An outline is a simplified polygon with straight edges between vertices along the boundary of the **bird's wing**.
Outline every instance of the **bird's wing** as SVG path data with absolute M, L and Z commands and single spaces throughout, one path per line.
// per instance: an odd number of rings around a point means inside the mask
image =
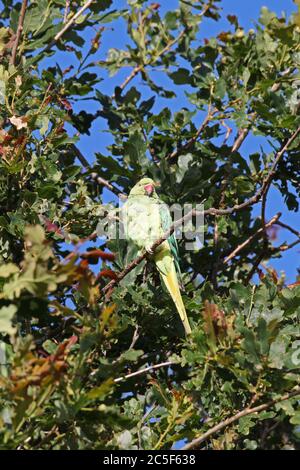
M 171 253 L 172 254 L 176 270 L 179 276 L 179 278 L 181 278 L 181 274 L 179 260 L 179 254 L 178 243 L 174 231 L 167 240 L 169 244 Z M 171 227 L 172 223 L 172 220 L 169 209 L 167 205 L 161 202 L 159 206 L 160 212 L 161 225 L 163 233 L 167 231 Z
M 129 197 L 122 209 L 122 220 L 124 228 L 125 237 L 133 242 L 141 249 L 148 249 L 161 235 L 159 208 L 157 204 L 152 202 L 150 198 L 146 197 Z

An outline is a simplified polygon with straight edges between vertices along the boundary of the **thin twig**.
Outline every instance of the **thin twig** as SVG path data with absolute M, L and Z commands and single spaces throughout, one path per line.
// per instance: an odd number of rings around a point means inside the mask
M 240 130 L 239 129 L 238 135 L 232 147 L 231 151 L 232 153 L 238 150 L 239 149 L 249 133 L 250 129 L 248 128 L 244 128 Z
M 24 21 L 27 7 L 28 3 L 28 0 L 23 0 L 20 13 L 17 29 L 16 36 L 12 49 L 11 57 L 10 59 L 10 63 L 11 65 L 15 65 L 17 51 L 19 43 L 20 38 L 23 30 Z
M 173 233 L 176 228 L 180 226 L 185 222 L 189 220 L 194 216 L 221 215 L 229 215 L 233 213 L 244 209 L 252 205 L 256 204 L 264 193 L 270 182 L 274 176 L 277 165 L 285 152 L 298 136 L 300 132 L 300 126 L 277 153 L 267 176 L 264 178 L 261 186 L 253 196 L 247 200 L 241 203 L 225 209 L 210 208 L 206 210 L 200 211 L 193 209 L 184 216 L 172 224 L 168 231 L 165 232 L 162 237 L 154 242 L 150 248 L 150 252 L 155 252 L 158 246 L 166 240 Z M 102 288 L 102 293 L 104 294 L 109 291 L 125 277 L 130 272 L 147 257 L 147 252 L 145 251 L 129 264 L 117 275 L 116 279 L 111 280 L 107 285 Z
M 224 264 L 228 263 L 231 259 L 235 257 L 241 250 L 264 232 L 264 228 L 261 228 L 258 230 L 248 238 L 242 243 L 235 248 L 224 260 Z M 280 211 L 267 223 L 265 225 L 265 229 L 269 229 L 272 225 L 276 224 L 281 215 Z
M 220 121 L 222 122 L 221 123 L 224 128 L 225 126 L 226 132 L 226 133 L 223 143 L 223 145 L 225 145 L 232 132 L 232 128 L 229 127 L 224 119 Z
M 239 129 L 237 137 L 231 149 L 231 153 L 238 151 L 244 141 L 248 135 L 250 131 L 250 127 Z M 251 120 L 251 124 L 254 121 L 257 115 L 257 113 L 253 113 Z
M 154 60 L 155 61 L 165 53 L 169 51 L 176 43 L 180 41 L 180 40 L 183 36 L 185 32 L 185 29 L 183 29 L 179 34 L 178 36 L 173 39 L 160 51 L 158 53 L 155 57 Z
M 90 166 L 89 162 L 86 159 L 82 153 L 79 149 L 75 144 L 71 144 L 71 147 L 72 149 L 75 153 L 78 159 L 85 168 L 89 168 Z
M 221 195 L 220 197 L 219 208 L 223 208 L 225 204 L 226 189 L 227 189 L 229 183 L 232 167 L 232 156 L 240 147 L 246 138 L 249 132 L 249 128 L 245 128 L 238 131 L 238 135 L 231 149 L 229 154 L 229 158 L 225 166 L 224 173 L 224 177 L 221 183 L 220 187 L 220 191 Z M 218 216 L 215 217 L 214 232 L 214 250 L 216 257 L 215 261 L 212 267 L 211 275 L 211 279 L 214 287 L 216 289 L 218 288 L 217 277 L 217 271 L 221 264 L 221 251 L 219 248 L 219 226 L 218 222 L 219 218 Z M 227 134 L 224 142 L 225 143 L 227 139 Z M 254 119 L 254 117 L 251 118 Z
M 120 191 L 108 181 L 104 178 L 97 175 L 94 171 L 91 175 L 92 179 L 98 183 L 100 185 L 104 186 L 108 189 L 118 197 L 122 199 L 126 199 L 127 197 L 125 194 Z M 75 154 L 78 159 L 85 168 L 89 168 L 90 166 L 89 162 L 86 159 L 82 153 L 79 149 L 75 144 L 71 144 L 71 147 Z
M 213 435 L 226 427 L 231 424 L 237 421 L 241 418 L 250 414 L 257 413 L 265 410 L 269 408 L 275 404 L 289 399 L 300 394 L 300 387 L 297 387 L 296 389 L 278 398 L 252 408 L 248 407 L 243 410 L 219 423 L 203 434 L 184 446 L 181 450 L 189 450 L 194 449 L 199 447 L 199 445 L 205 441 Z
M 119 87 L 121 90 L 125 90 L 124 89 L 133 79 L 143 68 L 143 65 L 138 65 L 140 66 L 136 66 Z M 115 96 L 114 94 L 112 98 L 115 98 Z
M 256 258 L 252 267 L 245 280 L 245 285 L 247 285 L 250 281 L 258 268 L 260 264 L 265 257 L 266 253 L 262 252 L 256 257 Z
M 140 334 L 139 333 L 139 327 L 140 326 L 136 325 L 132 340 L 130 345 L 128 349 L 129 350 L 133 349 L 136 343 L 139 338 Z
M 165 361 L 167 362 L 160 363 L 155 365 L 149 366 L 145 368 L 126 375 L 115 379 L 114 382 L 117 383 L 130 378 L 143 374 L 149 371 L 164 367 L 167 367 L 176 363 L 172 361 Z
M 293 242 L 289 244 L 285 244 L 278 246 L 280 247 L 275 247 L 270 250 L 273 251 L 286 251 L 293 248 L 300 243 L 300 239 L 298 239 Z

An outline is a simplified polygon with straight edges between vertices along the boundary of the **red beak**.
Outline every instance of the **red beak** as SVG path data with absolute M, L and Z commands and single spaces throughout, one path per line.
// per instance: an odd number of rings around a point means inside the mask
M 152 184 L 148 184 L 144 186 L 145 191 L 147 192 L 148 196 L 151 196 L 153 192 L 154 188 Z

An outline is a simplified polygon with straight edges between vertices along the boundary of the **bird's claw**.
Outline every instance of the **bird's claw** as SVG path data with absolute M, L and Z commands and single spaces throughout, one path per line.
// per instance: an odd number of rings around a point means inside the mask
M 146 251 L 147 254 L 149 255 L 153 255 L 154 253 L 154 252 L 151 248 L 147 248 Z

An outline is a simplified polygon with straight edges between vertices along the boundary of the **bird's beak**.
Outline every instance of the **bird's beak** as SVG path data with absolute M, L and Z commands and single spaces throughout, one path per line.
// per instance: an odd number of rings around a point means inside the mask
M 154 188 L 152 184 L 148 184 L 144 186 L 144 188 L 148 196 L 151 196 L 154 190 Z

